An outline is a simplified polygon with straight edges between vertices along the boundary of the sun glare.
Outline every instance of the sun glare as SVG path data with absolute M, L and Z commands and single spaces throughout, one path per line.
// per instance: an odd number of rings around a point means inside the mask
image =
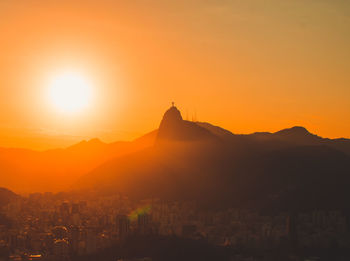
M 89 106 L 92 99 L 92 87 L 89 81 L 79 73 L 66 72 L 55 76 L 52 78 L 49 87 L 49 97 L 50 103 L 54 106 L 56 110 L 68 114 L 72 114 L 81 111 Z

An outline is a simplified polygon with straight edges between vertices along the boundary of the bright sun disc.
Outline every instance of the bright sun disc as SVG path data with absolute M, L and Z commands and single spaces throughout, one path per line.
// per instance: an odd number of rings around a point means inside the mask
M 65 113 L 75 113 L 80 111 L 86 108 L 89 104 L 91 100 L 92 96 L 92 90 L 91 86 L 87 80 L 79 74 L 75 73 L 68 73 L 70 72 L 58 75 L 52 79 L 49 88 L 49 95 L 50 101 L 54 106 L 58 110 Z

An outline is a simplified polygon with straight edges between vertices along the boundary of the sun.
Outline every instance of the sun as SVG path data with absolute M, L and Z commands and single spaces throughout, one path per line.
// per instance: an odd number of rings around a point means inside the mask
M 87 78 L 80 74 L 76 72 L 65 72 L 54 76 L 50 81 L 48 91 L 49 101 L 57 111 L 67 114 L 74 114 L 79 112 L 87 108 L 90 104 L 92 100 L 92 88 L 91 84 Z

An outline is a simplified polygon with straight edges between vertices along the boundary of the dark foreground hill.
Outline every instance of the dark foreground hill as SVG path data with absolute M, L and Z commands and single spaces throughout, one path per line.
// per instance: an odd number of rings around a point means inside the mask
M 180 113 L 176 107 L 171 107 L 165 114 L 160 125 L 155 145 L 140 151 L 118 157 L 103 164 L 83 177 L 74 185 L 74 189 L 85 190 L 93 189 L 103 193 L 124 193 L 135 198 L 159 197 L 164 199 L 197 200 L 199 204 L 208 207 L 248 207 L 288 209 L 313 208 L 346 208 L 350 193 L 347 189 L 350 185 L 350 158 L 349 153 L 350 143 L 347 139 L 337 140 L 324 139 L 310 133 L 302 127 L 296 127 L 275 133 L 257 133 L 249 135 L 235 135 L 224 129 L 205 123 L 196 123 L 183 120 Z

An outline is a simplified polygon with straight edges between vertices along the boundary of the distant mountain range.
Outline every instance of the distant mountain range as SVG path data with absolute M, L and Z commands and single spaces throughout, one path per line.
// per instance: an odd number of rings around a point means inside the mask
M 272 209 L 277 208 L 345 208 L 350 194 L 348 190 L 350 183 L 350 139 L 325 139 L 310 133 L 303 127 L 295 127 L 272 133 L 256 133 L 248 135 L 236 135 L 222 128 L 206 123 L 186 121 L 182 119 L 180 111 L 174 106 L 165 112 L 158 130 L 151 135 L 156 135 L 154 144 L 141 150 L 111 159 L 80 178 L 72 188 L 78 190 L 93 190 L 102 193 L 124 193 L 135 198 L 157 197 L 165 199 L 177 199 L 196 200 L 199 204 L 209 207 L 255 207 Z
M 0 186 L 9 188 L 14 191 L 23 193 L 52 191 L 56 192 L 64 190 L 70 187 L 79 177 L 112 158 L 134 152 L 150 146 L 154 143 L 155 133 L 152 132 L 131 142 L 116 142 L 108 144 L 96 139 L 81 142 L 65 149 L 57 149 L 40 152 L 26 149 L 10 148 L 0 148 L 0 169 L 1 175 Z
M 164 113 L 159 128 L 131 142 L 104 143 L 97 139 L 81 142 L 65 149 L 59 149 L 40 152 L 23 149 L 0 149 L 0 169 L 2 176 L 0 186 L 9 188 L 17 192 L 56 191 L 70 190 L 100 193 L 123 193 L 133 198 L 151 198 L 195 200 L 204 207 L 255 207 L 272 209 L 295 208 L 346 208 L 350 197 L 350 139 L 326 139 L 310 133 L 304 127 L 294 127 L 273 133 L 263 132 L 244 135 L 237 135 L 220 127 L 204 122 L 194 122 L 183 120 L 180 111 L 173 106 Z

